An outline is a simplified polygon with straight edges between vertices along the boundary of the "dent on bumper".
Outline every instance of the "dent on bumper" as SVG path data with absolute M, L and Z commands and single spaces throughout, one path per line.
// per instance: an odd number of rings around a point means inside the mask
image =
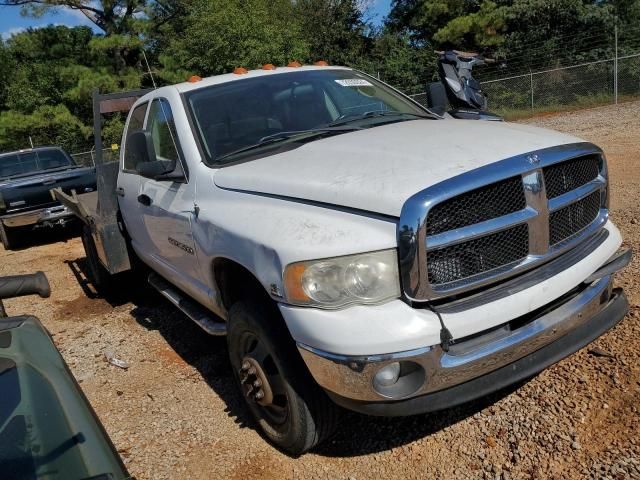
M 578 293 L 527 321 L 522 326 L 504 327 L 459 343 L 445 353 L 439 345 L 411 351 L 381 355 L 359 356 L 342 356 L 319 351 L 298 343 L 299 350 L 315 380 L 339 402 L 349 408 L 375 414 L 390 415 L 417 413 L 453 405 L 488 393 L 487 388 L 478 388 L 472 385 L 493 372 L 502 371 L 500 381 L 494 381 L 489 391 L 495 390 L 524 378 L 515 366 L 518 361 L 527 363 L 526 375 L 533 374 L 584 346 L 623 318 L 628 308 L 624 294 L 618 293 L 611 295 L 611 275 L 607 275 L 591 283 Z M 389 390 L 384 394 L 374 387 L 374 376 L 379 369 L 393 362 L 401 362 L 421 372 L 420 382 L 415 381 L 396 391 Z M 422 401 L 417 409 L 406 411 L 401 407 L 393 408 L 387 406 L 409 399 L 424 398 L 463 386 L 467 385 L 465 392 L 455 391 L 435 408 L 433 403 Z M 549 363 L 550 357 L 536 353 L 557 343 L 562 345 L 562 353 Z M 585 324 L 590 326 L 584 334 L 575 334 L 584 330 Z M 374 407 L 377 403 L 387 407 Z
M 55 222 L 59 220 L 68 218 L 74 215 L 67 207 L 60 205 L 52 207 L 30 211 L 7 215 L 0 218 L 0 220 L 6 227 L 20 227 L 39 224 L 47 222 Z

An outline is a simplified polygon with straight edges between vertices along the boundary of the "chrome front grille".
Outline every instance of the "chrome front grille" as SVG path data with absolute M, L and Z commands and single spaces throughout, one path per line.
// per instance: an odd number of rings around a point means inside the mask
M 604 200 L 606 196 L 606 164 L 600 150 L 591 144 L 583 143 L 550 148 L 500 161 L 440 183 L 415 195 L 403 207 L 399 225 L 399 250 L 403 288 L 407 297 L 413 300 L 427 300 L 453 295 L 488 284 L 534 267 L 568 250 L 602 227 L 609 216 Z
M 594 154 L 589 156 L 581 157 L 544 168 L 543 171 L 547 195 L 549 199 L 557 197 L 597 179 L 600 172 L 599 161 L 599 157 Z
M 590 194 L 586 197 L 556 211 L 551 213 L 549 217 L 549 230 L 550 244 L 554 246 L 573 237 L 578 234 L 595 220 L 599 213 L 601 206 L 601 193 L 597 191 Z
M 526 207 L 526 202 L 521 178 L 517 176 L 489 185 L 471 191 L 445 201 L 433 207 L 429 212 L 427 223 L 427 235 L 434 235 L 459 228 L 475 224 L 512 213 L 521 210 Z
M 446 284 L 460 281 L 472 276 L 506 266 L 523 260 L 529 253 L 528 224 L 522 224 L 495 233 L 435 250 L 428 254 L 428 277 L 431 284 L 436 285 Z

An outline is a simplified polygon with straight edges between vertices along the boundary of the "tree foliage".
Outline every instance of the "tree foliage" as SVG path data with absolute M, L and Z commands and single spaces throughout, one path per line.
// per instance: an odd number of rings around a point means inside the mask
M 0 43 L 0 149 L 27 147 L 29 134 L 36 143 L 58 143 L 73 151 L 91 148 L 92 91 L 111 92 L 152 86 L 144 52 L 157 84 L 181 82 L 194 73 L 203 76 L 230 72 L 236 65 L 254 69 L 265 63 L 283 65 L 294 59 L 306 63 L 322 59 L 334 64 L 349 65 L 377 76 L 408 93 L 420 93 L 435 74 L 435 49 L 454 48 L 481 51 L 505 60 L 493 68 L 501 68 L 506 64 L 525 68 L 554 62 L 587 60 L 611 55 L 613 25 L 618 22 L 621 39 L 634 34 L 633 39 L 622 42 L 622 53 L 628 53 L 640 36 L 640 0 L 393 0 L 390 14 L 382 26 L 372 26 L 367 20 L 367 0 L 0 0 L 0 5 L 14 5 L 27 15 L 36 16 L 52 10 L 68 8 L 83 12 L 100 30 L 99 34 L 86 27 L 51 26 L 28 30 Z M 124 116 L 113 116 L 103 126 L 105 143 L 119 143 Z
M 187 73 L 197 73 L 201 75 L 212 75 L 230 72 L 236 66 L 254 68 L 265 63 L 272 63 L 282 65 L 294 59 L 300 59 L 309 57 L 309 45 L 305 40 L 301 32 L 302 25 L 292 17 L 292 5 L 290 0 L 248 0 L 236 1 L 214 0 L 193 2 L 182 24 L 183 31 L 172 31 L 167 51 L 162 54 L 160 58 L 166 70 L 164 74 L 167 78 L 185 80 Z
M 46 105 L 37 107 L 30 115 L 14 111 L 7 111 L 0 113 L 0 150 L 13 150 L 27 147 L 30 143 L 30 137 L 35 145 L 63 145 L 72 152 L 84 149 L 92 130 L 76 117 L 63 105 L 52 106 Z

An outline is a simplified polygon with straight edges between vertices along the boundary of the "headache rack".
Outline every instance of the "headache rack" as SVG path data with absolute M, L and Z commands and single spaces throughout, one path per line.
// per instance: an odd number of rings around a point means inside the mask
M 93 93 L 93 109 L 96 175 L 97 179 L 97 191 L 78 195 L 75 191 L 68 194 L 58 188 L 52 190 L 53 196 L 62 204 L 66 206 L 81 220 L 87 225 L 91 232 L 99 259 L 108 272 L 112 274 L 123 272 L 131 268 L 127 247 L 127 243 L 119 224 L 118 207 L 116 188 L 119 165 L 118 161 L 105 162 L 102 153 L 102 121 L 104 115 L 117 112 L 128 112 L 135 101 L 151 90 L 139 90 L 109 94 L 100 94 L 96 89 Z

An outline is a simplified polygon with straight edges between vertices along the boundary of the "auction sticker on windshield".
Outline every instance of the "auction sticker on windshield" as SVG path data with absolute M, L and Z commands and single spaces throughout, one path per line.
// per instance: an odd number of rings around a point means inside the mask
M 348 87 L 359 87 L 368 86 L 372 87 L 373 85 L 368 81 L 364 79 L 336 79 L 335 82 L 343 86 Z

